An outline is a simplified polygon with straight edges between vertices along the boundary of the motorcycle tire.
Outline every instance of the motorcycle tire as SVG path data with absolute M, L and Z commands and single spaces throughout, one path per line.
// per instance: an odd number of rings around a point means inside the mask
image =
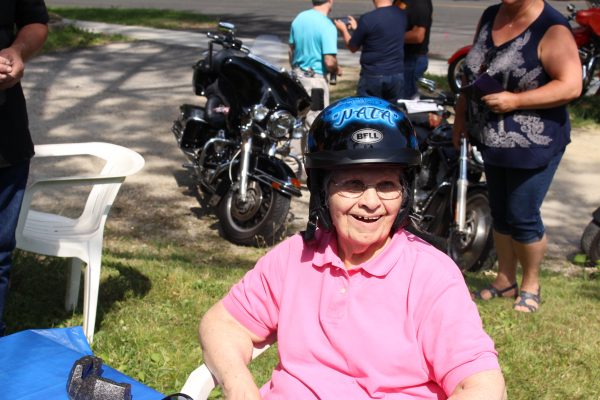
M 223 236 L 233 243 L 246 246 L 260 246 L 264 245 L 271 246 L 282 239 L 286 224 L 286 219 L 290 208 L 291 198 L 275 190 L 270 186 L 252 179 L 248 180 L 247 201 L 242 204 L 237 195 L 237 191 L 230 189 L 218 204 L 217 215 L 220 222 Z
M 596 222 L 592 220 L 585 229 L 581 239 L 581 249 L 588 257 L 593 264 L 600 259 L 600 226 Z
M 460 92 L 460 88 L 462 84 L 462 79 L 464 74 L 462 70 L 466 58 L 466 54 L 457 58 L 449 65 L 448 70 L 447 77 L 449 86 L 451 90 L 454 94 L 458 94 Z
M 462 271 L 475 271 L 484 270 L 492 268 L 496 260 L 496 256 L 493 239 L 492 219 L 489 205 L 489 201 L 487 191 L 479 188 L 468 191 L 467 198 L 466 221 L 466 234 L 461 234 L 455 231 L 451 231 L 448 244 L 449 250 L 449 254 L 457 264 Z

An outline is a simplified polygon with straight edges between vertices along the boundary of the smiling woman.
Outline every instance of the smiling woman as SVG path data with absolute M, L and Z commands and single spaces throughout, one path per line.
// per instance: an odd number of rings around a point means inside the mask
M 309 221 L 306 231 L 281 243 L 262 258 L 228 294 L 205 314 L 199 327 L 204 360 L 223 388 L 226 398 L 273 399 L 277 398 L 328 399 L 336 398 L 351 399 L 375 398 L 398 399 L 501 399 L 505 396 L 504 384 L 493 343 L 483 330 L 477 310 L 469 295 L 458 267 L 444 254 L 404 230 L 410 208 L 410 188 L 406 176 L 420 161 L 414 130 L 407 118 L 395 105 L 376 98 L 345 98 L 329 106 L 315 119 L 308 137 L 309 150 L 306 161 L 310 199 Z M 281 363 L 274 371 L 271 380 L 259 390 L 246 367 L 254 344 L 262 343 L 276 336 Z

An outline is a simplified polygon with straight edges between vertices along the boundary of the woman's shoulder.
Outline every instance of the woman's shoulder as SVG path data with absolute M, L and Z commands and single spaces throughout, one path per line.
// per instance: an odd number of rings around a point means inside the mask
M 570 27 L 569 23 L 567 19 L 564 15 L 551 5 L 545 1 L 544 8 L 542 12 L 542 16 L 552 25 L 560 24 L 565 26 Z

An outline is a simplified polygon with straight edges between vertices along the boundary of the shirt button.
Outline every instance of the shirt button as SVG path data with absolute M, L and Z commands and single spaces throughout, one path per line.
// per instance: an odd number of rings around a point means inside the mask
M 339 294 L 345 294 L 347 290 L 345 287 L 342 287 L 339 292 L 341 293 Z

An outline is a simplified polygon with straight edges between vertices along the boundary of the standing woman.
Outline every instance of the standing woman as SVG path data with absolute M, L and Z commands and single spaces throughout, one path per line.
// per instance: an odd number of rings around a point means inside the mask
M 476 299 L 488 300 L 498 297 L 515 297 L 513 308 L 520 312 L 537 312 L 541 302 L 539 276 L 540 266 L 547 248 L 547 241 L 540 213 L 541 205 L 570 137 L 570 124 L 566 104 L 580 95 L 581 89 L 581 68 L 577 48 L 566 19 L 556 10 L 542 0 L 505 0 L 485 10 L 479 23 L 473 46 L 466 59 L 465 72 L 468 85 L 485 73 L 500 85 L 483 84 L 479 93 L 482 97 L 471 94 L 461 97 L 458 103 L 454 131 L 455 147 L 468 130 L 471 139 L 482 150 L 494 224 L 494 235 L 499 267 L 498 275 L 491 285 L 473 294 Z M 517 262 L 522 265 L 523 279 L 519 290 L 516 280 Z

